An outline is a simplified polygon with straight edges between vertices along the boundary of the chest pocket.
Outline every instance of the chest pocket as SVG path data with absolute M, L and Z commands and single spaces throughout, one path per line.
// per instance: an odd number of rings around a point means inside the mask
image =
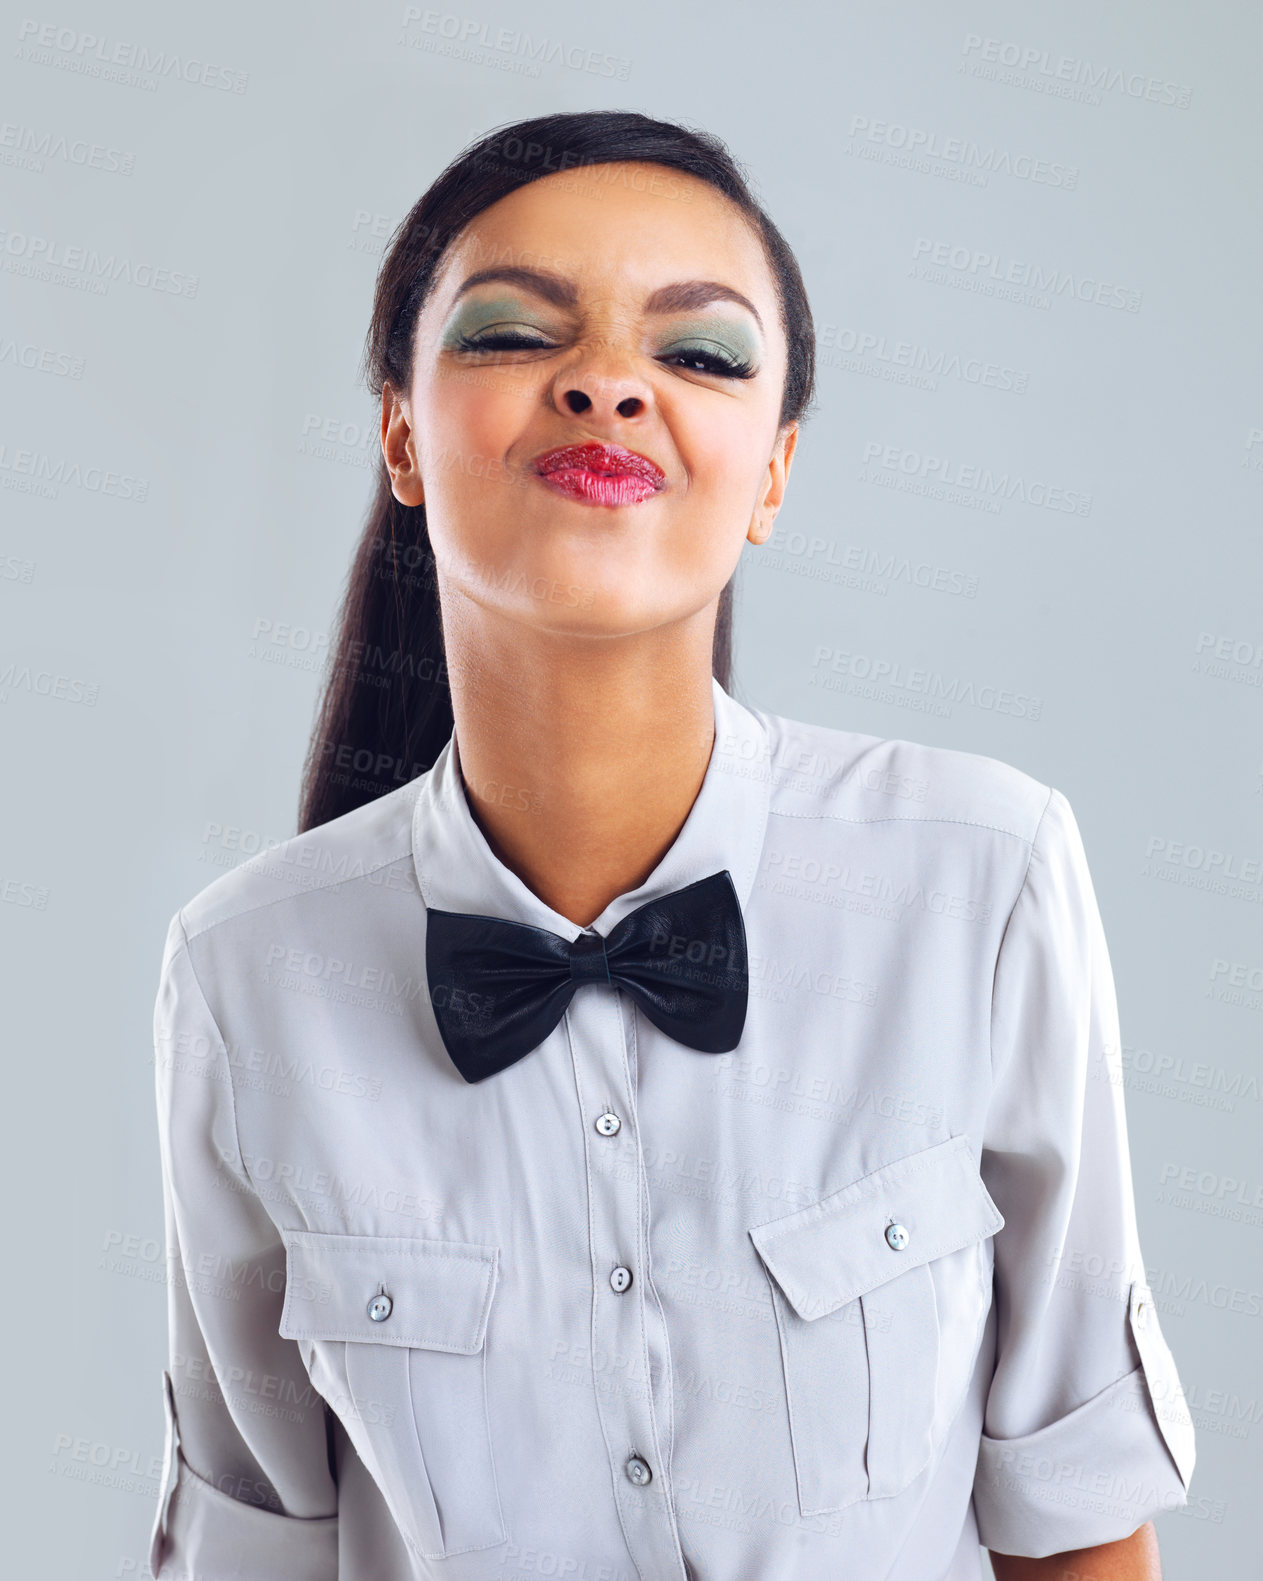
M 978 1172 L 967 1137 L 960 1135 L 892 1162 L 796 1212 L 750 1228 L 748 1232 L 767 1270 L 779 1335 L 801 1514 L 815 1515 L 902 1492 L 929 1463 L 963 1402 L 990 1302 L 990 1238 L 1004 1223 Z
M 493 1458 L 486 1387 L 486 1332 L 497 1279 L 499 1248 L 446 1240 L 367 1236 L 284 1230 L 288 1283 L 279 1331 L 299 1344 L 313 1383 L 341 1420 L 354 1447 L 381 1490 L 407 1546 L 419 1557 L 434 1559 L 507 1542 Z

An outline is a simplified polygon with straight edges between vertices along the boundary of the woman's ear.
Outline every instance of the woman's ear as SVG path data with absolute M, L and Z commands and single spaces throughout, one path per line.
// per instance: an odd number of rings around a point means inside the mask
M 784 426 L 779 432 L 768 466 L 763 490 L 750 523 L 746 536 L 752 544 L 761 545 L 771 536 L 776 515 L 782 503 L 798 436 L 798 422 L 793 422 Z
M 406 396 L 399 395 L 387 381 L 383 386 L 382 399 L 381 440 L 383 456 L 390 474 L 393 494 L 402 505 L 415 506 L 424 505 L 424 489 L 416 456 L 409 404 Z

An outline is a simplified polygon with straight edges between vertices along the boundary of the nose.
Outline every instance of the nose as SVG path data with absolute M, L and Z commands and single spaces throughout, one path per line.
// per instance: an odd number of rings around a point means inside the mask
M 553 400 L 559 412 L 566 416 L 585 416 L 594 421 L 634 420 L 648 413 L 652 397 L 648 382 L 626 361 L 595 353 L 578 365 L 572 364 L 559 372 L 553 386 Z

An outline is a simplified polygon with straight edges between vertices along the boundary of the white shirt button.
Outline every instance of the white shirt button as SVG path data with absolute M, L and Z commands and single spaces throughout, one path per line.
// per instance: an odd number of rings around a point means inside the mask
M 619 1265 L 612 1272 L 610 1276 L 610 1284 L 615 1291 L 620 1293 L 626 1290 L 632 1283 L 632 1275 L 630 1270 L 624 1266 Z
M 597 1131 L 604 1136 L 614 1135 L 621 1128 L 621 1121 L 617 1115 L 607 1110 L 599 1116 L 594 1123 Z
M 393 1302 L 389 1296 L 383 1293 L 373 1297 L 368 1306 L 368 1315 L 373 1322 L 380 1322 L 388 1318 L 393 1308 Z
M 910 1237 L 909 1232 L 903 1224 L 896 1222 L 887 1225 L 885 1232 L 885 1239 L 891 1248 L 898 1251 L 903 1249 L 908 1245 Z
M 652 1473 L 647 1463 L 638 1456 L 633 1456 L 626 1461 L 625 1471 L 628 1479 L 638 1485 L 646 1485 L 651 1479 Z

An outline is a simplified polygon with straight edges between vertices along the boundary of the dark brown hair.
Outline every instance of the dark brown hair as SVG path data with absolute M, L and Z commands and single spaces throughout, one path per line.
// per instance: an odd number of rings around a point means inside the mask
M 781 321 L 789 346 L 780 423 L 801 420 L 812 402 L 816 342 L 811 312 L 797 262 L 784 239 L 752 194 L 743 172 L 722 142 L 709 134 L 632 112 L 590 111 L 546 116 L 498 127 L 464 149 L 433 182 L 395 230 L 380 266 L 361 373 L 379 403 L 385 381 L 398 390 L 410 389 L 416 322 L 447 248 L 471 220 L 504 196 L 555 171 L 590 165 L 645 161 L 678 170 L 709 183 L 736 204 L 760 236 L 777 286 Z M 406 507 L 395 499 L 384 458 L 379 450 L 375 491 L 346 585 L 302 780 L 299 831 L 307 831 L 390 791 L 431 767 L 454 727 L 445 665 L 438 596 L 424 506 Z M 713 674 L 726 689 L 731 685 L 732 578 L 720 595 L 713 648 Z

